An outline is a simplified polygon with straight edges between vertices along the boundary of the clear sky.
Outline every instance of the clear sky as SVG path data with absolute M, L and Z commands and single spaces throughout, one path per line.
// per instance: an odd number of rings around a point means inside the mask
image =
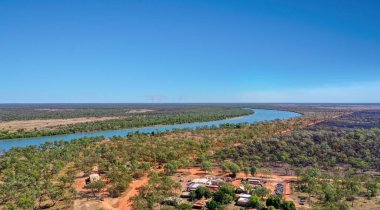
M 322 0 L 318 1 L 292 0 L 250 0 L 246 1 L 200 0 L 132 0 L 128 1 L 68 0 L 55 1 L 25 0 L 0 0 L 0 103 L 13 102 L 380 102 L 380 0 Z

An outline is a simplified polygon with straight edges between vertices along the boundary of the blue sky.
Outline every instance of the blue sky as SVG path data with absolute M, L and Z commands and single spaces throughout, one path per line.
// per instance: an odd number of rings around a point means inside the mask
M 169 0 L 148 0 L 113 1 L 81 0 L 43 1 L 0 0 L 0 103 L 19 102 L 380 102 L 380 11 L 380 1 L 323 0 L 319 1 L 273 0 L 226 1 L 186 0 L 181 1 Z

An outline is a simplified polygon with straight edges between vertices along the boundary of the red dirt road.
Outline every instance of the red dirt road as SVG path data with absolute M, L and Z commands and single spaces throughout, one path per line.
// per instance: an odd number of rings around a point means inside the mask
M 141 187 L 149 181 L 149 178 L 146 176 L 145 175 L 142 179 L 136 180 L 131 183 L 130 186 L 131 189 L 127 192 L 125 196 L 124 196 L 119 200 L 118 207 L 115 209 L 122 210 L 131 210 L 132 208 L 133 203 L 130 199 L 139 194 L 139 188 Z

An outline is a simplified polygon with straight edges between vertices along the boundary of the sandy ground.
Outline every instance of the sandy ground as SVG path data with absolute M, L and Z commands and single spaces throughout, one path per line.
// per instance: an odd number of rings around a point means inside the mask
M 380 201 L 380 196 L 375 196 L 377 197 L 371 198 L 369 201 L 368 199 L 363 197 L 359 197 L 358 199 L 354 201 L 354 205 L 355 206 L 351 207 L 351 202 L 347 202 L 350 207 L 350 208 L 354 209 L 367 210 L 372 210 L 379 209 Z
M 254 178 L 266 180 L 266 183 L 264 183 L 264 186 L 270 190 L 273 195 L 275 191 L 276 184 L 281 183 L 285 184 L 284 198 L 288 200 L 293 200 L 290 198 L 291 190 L 290 182 L 297 179 L 297 177 L 295 176 L 287 176 L 271 174 L 272 175 L 263 174 L 257 173 Z M 243 173 L 238 173 L 237 176 L 238 180 L 234 181 L 232 185 L 239 186 L 241 182 L 241 178 L 245 178 L 245 174 Z M 247 177 L 251 177 L 253 176 L 249 176 Z
M 27 131 L 30 131 L 35 129 L 35 128 L 39 130 L 44 130 L 49 129 L 54 127 L 78 123 L 88 122 L 101 121 L 114 119 L 118 119 L 121 117 L 89 117 L 87 118 L 82 118 L 60 119 L 56 119 L 36 120 L 14 121 L 0 122 L 0 130 L 4 130 L 12 132 L 16 131 L 19 129 L 23 129 Z
M 143 178 L 134 181 L 130 184 L 128 189 L 121 197 L 117 198 L 113 198 L 107 197 L 106 193 L 102 193 L 105 198 L 103 201 L 92 199 L 84 198 L 76 199 L 74 203 L 74 210 L 90 210 L 94 209 L 101 208 L 108 210 L 132 210 L 132 205 L 131 198 L 139 193 L 139 188 L 148 182 L 148 177 L 144 176 Z M 85 178 L 77 176 L 81 178 L 77 178 L 74 183 L 74 187 L 79 194 L 89 193 L 89 190 L 84 188 L 85 186 Z
M 105 195 L 104 201 L 97 200 L 91 199 L 91 200 L 84 198 L 75 200 L 74 205 L 74 210 L 88 210 L 92 209 L 101 208 L 108 210 L 131 210 L 133 202 L 130 199 L 139 194 L 139 188 L 148 182 L 149 180 L 147 176 L 144 176 L 143 178 L 133 181 L 130 185 L 128 189 L 121 197 L 117 198 L 110 198 Z M 297 180 L 297 176 L 289 176 L 273 174 L 268 175 L 259 173 L 254 178 L 265 180 L 264 186 L 270 190 L 273 195 L 275 192 L 275 188 L 277 183 L 282 183 L 285 185 L 284 198 L 287 200 L 291 200 L 295 203 L 297 208 L 301 207 L 304 208 L 308 206 L 299 206 L 299 204 L 296 196 L 292 194 L 291 187 L 291 181 Z M 173 177 L 177 181 L 181 178 L 185 179 L 181 183 L 182 187 L 181 190 L 185 189 L 188 183 L 188 180 L 192 180 L 197 178 L 201 178 L 208 174 L 213 175 L 219 177 L 225 177 L 230 174 L 225 172 L 219 169 L 214 169 L 211 173 L 207 173 L 199 168 L 191 168 L 187 169 L 179 169 Z M 88 190 L 84 188 L 85 184 L 85 178 L 79 177 L 81 178 L 77 178 L 74 184 L 75 189 L 79 192 L 88 192 Z M 245 178 L 245 173 L 238 173 L 236 180 L 231 183 L 235 186 L 239 186 L 241 183 L 241 178 Z
M 78 191 L 86 191 L 85 187 L 84 189 L 85 185 L 85 179 L 86 179 L 84 176 L 83 178 L 79 178 L 75 180 L 74 187 L 76 190 L 76 191 L 80 192 Z
M 86 198 L 82 198 L 80 199 L 76 199 L 74 202 L 73 210 L 90 210 L 98 208 L 99 204 L 99 202 L 98 201 L 93 199 L 91 200 L 90 200 Z M 84 194 L 89 193 L 89 190 L 85 188 L 85 177 L 83 177 L 83 173 L 79 173 L 74 183 L 74 187 L 78 194 Z
M 297 208 L 309 208 L 306 206 L 300 206 L 296 197 L 292 194 L 291 187 L 291 181 L 294 181 L 298 178 L 295 176 L 289 176 L 273 174 L 270 175 L 258 173 L 254 178 L 263 179 L 267 181 L 263 185 L 270 190 L 271 194 L 275 194 L 276 184 L 281 183 L 285 185 L 284 195 L 284 199 L 293 201 L 296 205 Z M 198 168 L 192 168 L 188 169 L 179 169 L 178 172 L 183 174 L 180 176 L 185 180 L 182 183 L 181 181 L 182 189 L 185 189 L 187 185 L 187 181 L 190 180 L 203 177 L 208 174 L 217 176 L 218 177 L 225 177 L 229 175 L 229 173 L 226 173 L 219 169 L 215 169 L 210 173 L 206 173 Z M 241 178 L 245 178 L 245 173 L 238 173 L 236 180 L 232 182 L 232 185 L 237 186 L 241 185 Z M 250 177 L 252 176 L 247 176 Z M 240 207 L 235 207 L 238 208 Z
M 151 112 L 155 110 L 145 109 L 134 109 L 127 112 L 128 113 L 142 113 Z
M 294 181 L 298 178 L 295 176 L 288 176 L 272 174 L 270 175 L 262 174 L 258 174 L 253 178 L 264 179 L 266 180 L 266 183 L 264 183 L 264 186 L 270 190 L 272 195 L 273 194 L 275 193 L 275 188 L 277 183 L 282 183 L 285 185 L 284 198 L 287 200 L 291 200 L 295 202 L 295 204 L 298 204 L 296 200 L 292 198 L 291 183 L 289 182 Z M 215 169 L 210 173 L 206 173 L 200 169 L 198 168 L 192 168 L 188 169 L 179 169 L 178 172 L 182 173 L 181 177 L 185 180 L 181 183 L 182 187 L 182 189 L 185 189 L 187 185 L 187 181 L 190 180 L 203 177 L 208 174 L 217 176 L 218 177 L 225 177 L 229 175 L 229 173 L 226 173 L 221 170 Z M 244 173 L 238 173 L 237 175 L 237 179 L 231 183 L 235 186 L 239 186 L 241 183 L 241 179 L 246 177 Z M 247 176 L 250 177 L 252 176 Z
M 139 188 L 148 182 L 149 180 L 147 176 L 144 176 L 144 177 L 138 180 L 133 181 L 130 185 L 129 187 L 129 191 L 128 191 L 118 200 L 117 205 L 112 209 L 124 210 L 128 210 L 132 209 L 132 204 L 134 203 L 130 200 L 139 193 Z M 105 202 L 102 203 L 102 207 L 108 209 L 107 207 L 109 204 L 109 199 L 107 200 L 106 198 Z

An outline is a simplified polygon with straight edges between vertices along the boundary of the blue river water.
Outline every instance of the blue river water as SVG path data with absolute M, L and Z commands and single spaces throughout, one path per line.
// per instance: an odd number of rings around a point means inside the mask
M 70 141 L 70 140 L 84 137 L 88 137 L 103 136 L 107 138 L 115 136 L 126 136 L 132 132 L 137 132 L 147 133 L 159 131 L 170 131 L 174 129 L 195 129 L 199 127 L 208 126 L 219 126 L 222 124 L 231 123 L 235 124 L 242 123 L 255 123 L 274 120 L 278 119 L 282 120 L 300 116 L 300 114 L 293 112 L 276 110 L 256 109 L 251 109 L 255 112 L 253 114 L 236 118 L 214 121 L 195 123 L 184 124 L 168 125 L 163 125 L 148 127 L 134 128 L 118 130 L 113 130 L 93 132 L 79 133 L 63 135 L 51 136 L 38 137 L 4 140 L 0 140 L 0 149 L 6 151 L 14 147 L 23 147 L 31 145 L 39 145 L 44 143 L 48 141 L 56 141 L 61 140 Z

